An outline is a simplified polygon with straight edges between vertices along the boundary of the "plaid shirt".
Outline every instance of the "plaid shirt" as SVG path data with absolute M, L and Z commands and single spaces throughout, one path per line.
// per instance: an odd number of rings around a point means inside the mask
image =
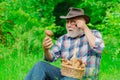
M 65 59 L 69 59 L 69 61 L 72 56 L 73 56 L 74 50 L 75 47 L 76 49 L 77 54 L 76 57 L 82 59 L 82 61 L 87 63 L 86 67 L 85 76 L 96 76 L 98 74 L 100 62 L 101 54 L 104 47 L 104 43 L 103 42 L 102 37 L 99 31 L 95 30 L 92 30 L 92 32 L 96 38 L 95 45 L 94 49 L 93 47 L 92 49 L 89 44 L 85 35 L 86 34 L 84 34 L 77 38 L 72 38 L 70 37 L 66 34 L 62 36 L 58 39 L 56 43 L 52 48 L 51 50 L 50 50 L 54 57 L 53 56 L 53 61 L 57 60 L 60 56 L 61 57 Z

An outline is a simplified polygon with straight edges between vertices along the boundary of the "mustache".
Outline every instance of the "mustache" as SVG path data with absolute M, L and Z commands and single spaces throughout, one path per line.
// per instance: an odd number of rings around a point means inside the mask
M 83 34 L 83 33 L 82 29 L 73 29 L 67 28 L 67 33 L 69 36 L 74 38 L 75 37 L 79 35 Z
M 65 28 L 69 31 L 76 31 L 74 30 L 80 31 L 81 29 L 77 27 L 73 28 L 75 29 L 71 28 Z

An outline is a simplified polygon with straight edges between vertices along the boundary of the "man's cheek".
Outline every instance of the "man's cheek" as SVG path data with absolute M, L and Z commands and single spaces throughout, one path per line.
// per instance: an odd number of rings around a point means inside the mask
M 78 27 L 77 26 L 77 24 L 72 27 L 74 28 Z

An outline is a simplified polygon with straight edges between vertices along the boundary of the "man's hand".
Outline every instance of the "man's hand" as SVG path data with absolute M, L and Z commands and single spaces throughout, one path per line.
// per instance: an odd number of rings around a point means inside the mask
M 53 34 L 52 31 L 48 30 L 45 31 L 46 36 L 43 42 L 43 46 L 45 58 L 48 60 L 52 60 L 53 55 L 52 54 L 49 49 L 50 49 L 53 43 L 52 44 L 52 39 L 50 38 Z
M 52 39 L 50 37 L 46 36 L 43 42 L 43 48 L 46 50 L 50 48 L 51 48 L 52 44 L 53 46 Z
M 95 46 L 95 44 L 96 38 L 89 28 L 87 26 L 85 22 L 85 20 L 77 20 L 76 23 L 77 23 L 77 27 L 83 30 L 86 36 L 90 46 L 91 46 L 92 50 Z
M 85 22 L 85 20 L 77 20 L 76 23 L 78 28 L 83 30 L 84 31 L 87 26 Z

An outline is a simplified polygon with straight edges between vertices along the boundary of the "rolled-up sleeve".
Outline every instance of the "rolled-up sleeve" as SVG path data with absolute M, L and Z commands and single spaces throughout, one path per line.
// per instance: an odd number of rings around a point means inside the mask
M 104 42 L 102 38 L 102 36 L 99 31 L 95 30 L 92 31 L 94 35 L 96 38 L 95 43 L 95 47 L 93 47 L 93 51 L 97 52 L 98 53 L 102 53 L 103 50 L 105 46 L 104 47 Z

